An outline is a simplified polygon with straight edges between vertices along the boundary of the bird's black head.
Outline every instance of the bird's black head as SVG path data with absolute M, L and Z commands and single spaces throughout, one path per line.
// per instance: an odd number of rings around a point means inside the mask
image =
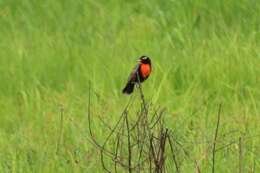
M 149 57 L 147 56 L 141 56 L 139 59 L 141 63 L 146 64 L 151 64 L 151 61 Z

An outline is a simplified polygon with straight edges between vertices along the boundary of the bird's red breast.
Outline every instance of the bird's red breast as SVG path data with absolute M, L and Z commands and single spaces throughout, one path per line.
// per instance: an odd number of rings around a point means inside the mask
M 140 66 L 140 71 L 143 78 L 147 78 L 150 74 L 151 72 L 151 65 L 149 64 L 145 64 L 141 63 Z

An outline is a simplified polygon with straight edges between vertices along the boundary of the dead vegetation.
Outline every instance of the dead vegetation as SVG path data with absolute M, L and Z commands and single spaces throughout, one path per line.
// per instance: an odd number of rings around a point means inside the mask
M 138 85 L 138 91 L 140 95 L 141 102 L 140 109 L 135 115 L 130 114 L 130 110 L 132 105 L 133 99 L 129 99 L 128 103 L 125 107 L 116 123 L 112 126 L 101 118 L 99 119 L 105 128 L 107 133 L 106 136 L 102 142 L 96 140 L 92 127 L 91 106 L 91 97 L 89 93 L 88 121 L 89 123 L 89 132 L 91 140 L 100 154 L 101 165 L 106 172 L 111 173 L 123 172 L 136 173 L 144 172 L 153 173 L 160 173 L 173 172 L 180 173 L 181 172 L 182 161 L 187 160 L 193 164 L 194 172 L 201 173 L 200 160 L 196 159 L 175 137 L 174 131 L 167 127 L 164 122 L 165 108 L 158 108 L 154 110 L 151 107 L 145 100 L 141 85 Z M 235 141 L 225 141 L 224 146 L 222 141 L 220 146 L 217 145 L 221 141 L 219 133 L 221 113 L 222 107 L 220 103 L 217 118 L 216 127 L 213 133 L 212 141 L 207 141 L 207 143 L 211 157 L 211 172 L 214 173 L 216 168 L 216 154 L 221 151 L 230 147 L 235 144 L 239 144 L 239 160 L 238 162 L 239 172 L 242 172 L 243 168 L 242 139 L 246 139 L 241 137 Z M 194 142 L 192 147 L 196 147 L 197 144 Z M 91 88 L 89 88 L 89 92 L 91 92 Z

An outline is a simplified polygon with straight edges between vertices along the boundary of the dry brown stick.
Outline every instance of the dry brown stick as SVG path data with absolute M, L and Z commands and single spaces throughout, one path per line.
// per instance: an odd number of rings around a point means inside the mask
M 124 134 L 124 123 L 122 123 L 120 128 L 119 129 L 117 133 L 117 137 L 116 146 L 115 152 L 114 163 L 114 167 L 115 173 L 117 172 L 117 168 L 118 160 L 117 162 L 118 156 L 118 152 L 120 152 L 119 149 L 120 151 L 120 146 L 122 146 L 121 138 L 125 136 L 123 136 Z M 119 164 L 121 165 L 120 162 Z
M 156 170 L 158 166 L 158 165 L 156 156 L 155 151 L 153 144 L 153 138 L 150 138 L 150 151 L 152 154 L 152 158 L 154 162 L 155 168 Z
M 168 134 L 167 136 L 168 140 L 172 154 L 173 160 L 175 165 L 176 173 L 180 173 L 180 169 L 177 161 L 176 156 L 174 152 L 173 145 L 171 138 Z
M 242 141 L 242 137 L 239 137 L 239 173 L 242 173 L 243 171 L 243 150 Z
M 91 113 L 90 107 L 91 101 L 91 84 L 89 81 L 89 91 L 88 106 L 88 120 L 89 126 L 88 126 L 91 138 L 93 141 L 97 146 L 101 146 L 95 139 L 92 131 L 91 124 L 91 117 L 90 119 Z M 131 98 L 125 107 L 119 118 L 119 119 L 116 123 L 114 127 L 111 129 L 111 133 L 108 135 L 104 143 L 108 142 L 107 141 L 115 131 L 118 126 L 123 118 L 127 112 L 128 109 L 132 103 L 132 102 Z
M 101 162 L 103 169 L 107 172 L 111 172 L 106 167 L 104 161 L 104 154 L 106 154 L 112 158 L 112 160 L 115 156 L 115 154 L 114 153 L 110 151 L 105 148 L 106 144 L 110 138 L 116 130 L 116 129 L 127 112 L 127 110 L 131 103 L 131 98 L 130 100 L 126 106 L 119 119 L 116 123 L 116 125 L 111 130 L 109 134 L 106 138 L 102 146 L 99 142 L 97 142 L 94 136 L 91 126 L 91 117 L 90 119 L 91 113 L 90 107 L 91 103 L 91 84 L 89 81 L 89 90 L 88 107 L 88 125 L 90 136 L 91 141 L 99 148 L 100 152 Z M 123 163 L 119 162 L 117 162 L 121 165 L 123 165 Z
M 142 89 L 140 79 L 140 77 L 137 71 L 136 75 L 138 80 L 138 86 L 140 93 L 141 99 L 143 103 L 143 110 L 144 108 L 146 115 L 147 113 L 148 112 L 146 108 L 146 104 L 144 96 Z
M 196 159 L 194 159 L 191 157 L 189 152 L 185 149 L 181 143 L 176 140 L 174 142 L 181 147 L 182 150 L 187 158 L 194 162 L 195 165 L 199 173 L 200 171 L 201 173 L 199 165 Z M 171 130 L 170 132 L 172 133 Z
M 136 75 L 138 80 L 138 86 L 142 102 L 142 111 L 141 111 L 143 115 L 143 109 L 144 111 L 144 118 L 143 116 L 144 120 L 144 129 L 145 131 L 145 126 L 147 126 L 148 134 L 149 132 L 149 137 L 151 136 L 148 124 L 149 124 L 148 121 L 148 109 L 147 109 L 145 100 L 144 95 L 142 89 L 141 83 L 140 81 L 140 77 L 138 73 L 137 71 Z
M 215 159 L 216 147 L 218 132 L 220 122 L 220 118 L 221 110 L 222 105 L 220 103 L 219 107 L 217 121 L 217 123 L 215 131 L 213 144 L 212 157 L 212 173 L 216 172 L 215 171 Z
M 125 109 L 117 123 L 116 124 L 110 132 L 108 136 L 106 138 L 101 148 L 101 160 L 103 168 L 108 172 L 111 172 L 105 167 L 104 160 L 104 155 L 103 157 L 104 153 L 103 152 L 107 143 L 116 130 L 116 129 L 120 123 L 120 122 L 124 116 L 127 116 L 127 112 Z M 113 155 L 115 155 L 114 153 Z
M 93 133 L 91 126 L 91 117 L 90 119 L 91 113 L 91 108 L 90 110 L 91 104 L 91 83 L 89 80 L 89 89 L 88 93 L 89 91 L 88 104 L 88 112 L 87 116 L 88 120 L 88 128 L 90 136 L 91 141 L 97 146 L 95 147 L 98 147 L 101 151 L 102 147 L 96 140 Z M 109 153 L 111 155 L 113 155 L 113 153 L 109 151 L 106 152 Z
M 114 128 L 110 126 L 101 116 L 97 115 L 97 117 L 103 125 L 105 127 L 106 127 L 108 131 L 112 131 L 113 129 Z M 120 132 L 122 128 L 121 126 L 119 129 L 114 131 L 115 132 L 118 134 L 122 135 L 123 137 L 127 137 L 127 135 L 126 135 L 121 132 Z M 124 124 L 123 122 L 122 124 Z
M 138 81 L 138 86 L 142 102 L 142 109 L 141 113 L 143 114 L 139 115 L 143 117 L 141 118 L 144 118 L 143 125 L 144 141 L 147 139 L 145 139 L 146 135 L 145 136 L 146 132 L 147 130 L 148 132 L 148 136 L 147 136 L 149 140 L 152 136 L 151 135 L 151 131 L 149 127 L 148 115 L 148 111 L 145 100 L 141 85 L 139 73 L 138 75 L 138 72 L 136 73 Z M 144 111 L 144 115 L 143 113 Z M 142 119 L 141 120 L 142 122 Z
M 145 100 L 140 80 L 140 77 L 138 73 L 136 73 L 136 74 L 138 81 L 138 85 L 139 91 L 141 98 L 142 102 L 141 107 L 141 113 L 139 119 L 140 117 L 140 125 L 144 127 L 140 130 L 141 134 L 140 134 L 142 139 L 141 144 L 141 149 L 139 155 L 139 162 L 142 156 L 145 144 L 145 142 L 148 138 L 148 140 L 152 139 L 151 131 L 150 131 L 148 119 L 148 111 Z M 147 134 L 148 132 L 148 136 Z M 153 146 L 152 147 L 153 149 Z
M 166 129 L 165 132 L 163 132 L 161 136 L 160 147 L 160 157 L 159 162 L 160 168 L 160 172 L 164 172 L 163 171 L 165 164 L 165 148 L 166 140 L 168 133 L 168 129 Z
M 163 130 L 161 127 L 160 132 L 159 136 L 160 134 L 159 138 L 158 147 L 157 153 L 157 157 L 155 158 L 158 158 L 158 163 L 160 160 L 161 155 L 162 149 L 161 151 L 163 144 L 163 138 L 164 132 L 163 134 Z
M 62 105 L 61 104 L 60 113 L 60 122 L 59 135 L 56 148 L 56 154 L 59 154 L 60 148 L 62 142 L 63 134 L 63 130 L 64 116 L 64 109 Z
M 116 160 L 118 156 L 118 152 L 120 143 L 120 136 L 118 136 L 116 146 L 115 158 Z M 117 161 L 114 161 L 114 169 L 115 173 L 117 173 Z
M 149 124 L 150 127 L 148 128 L 152 129 L 155 127 L 153 126 L 155 126 L 159 123 L 162 118 L 162 116 L 165 111 L 165 109 L 162 109 L 160 112 L 159 116 L 157 118 L 154 123 L 150 122 L 152 123 L 151 126 Z
M 143 112 L 144 108 L 143 110 L 143 104 L 141 104 L 141 111 L 139 112 L 138 110 L 137 115 L 137 119 L 130 129 L 131 129 L 131 131 L 135 129 L 138 124 L 139 126 L 140 122 L 141 121 L 142 121 L 144 116 L 143 115 L 144 110 Z M 155 114 L 153 117 L 158 113 L 156 111 Z
M 158 106 L 157 110 L 156 108 L 153 114 L 152 113 L 150 121 L 151 123 L 149 124 L 153 124 L 152 123 L 157 116 L 158 111 L 160 110 L 160 106 Z
M 152 155 L 151 146 L 149 146 L 149 154 L 148 152 L 149 160 L 149 172 L 152 173 Z M 149 140 L 150 140 L 150 139 L 149 138 Z
M 104 159 L 104 152 L 103 154 L 104 149 L 103 146 L 100 150 L 101 163 L 103 168 L 106 172 L 111 173 L 110 169 L 109 171 L 105 164 Z
M 131 137 L 129 125 L 128 116 L 127 114 L 125 117 L 125 119 L 127 131 L 128 148 L 128 172 L 131 173 L 132 171 L 131 164 L 132 160 L 132 156 L 131 143 Z
M 218 148 L 216 148 L 216 151 L 219 151 L 228 147 L 234 144 L 237 144 L 237 140 L 233 140 L 229 142 L 229 143 L 222 146 Z M 244 135 L 243 140 L 244 142 L 252 139 L 253 138 L 259 137 L 260 135 L 251 135 L 253 136 L 249 136 L 245 137 Z
M 137 140 L 139 152 L 138 155 L 139 155 L 138 158 L 138 163 L 141 167 L 141 165 L 140 165 L 143 153 L 143 149 L 144 143 L 142 136 L 141 137 L 140 123 L 138 123 L 136 127 L 137 129 Z
M 137 112 L 137 119 L 130 129 L 131 131 L 135 129 L 137 125 L 138 126 L 139 125 L 142 118 L 142 112 Z

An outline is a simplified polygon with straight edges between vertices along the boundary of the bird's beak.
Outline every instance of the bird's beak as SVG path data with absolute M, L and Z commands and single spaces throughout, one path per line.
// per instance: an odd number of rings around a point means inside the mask
M 139 59 L 136 61 L 140 63 L 142 61 Z

